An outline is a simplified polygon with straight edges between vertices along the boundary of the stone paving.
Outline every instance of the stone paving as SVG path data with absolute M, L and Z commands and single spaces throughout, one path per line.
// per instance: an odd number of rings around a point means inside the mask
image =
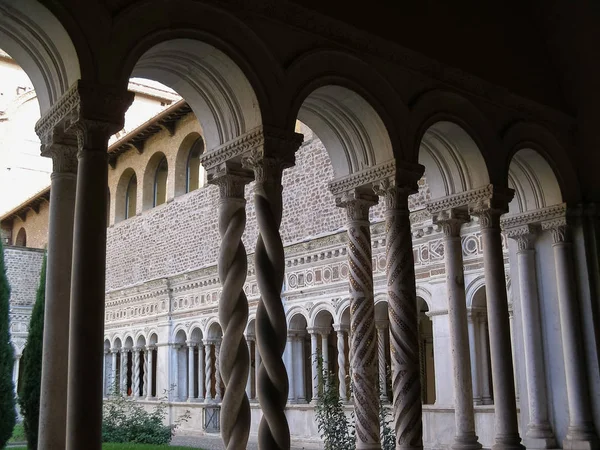
M 205 450 L 223 450 L 224 446 L 219 435 L 205 435 L 201 436 L 183 435 L 175 435 L 172 440 L 171 445 L 187 446 L 195 448 L 201 448 Z M 256 441 L 256 437 L 251 437 L 246 450 L 259 450 Z M 290 450 L 300 450 L 320 448 L 315 446 L 310 447 L 298 446 L 292 446 Z

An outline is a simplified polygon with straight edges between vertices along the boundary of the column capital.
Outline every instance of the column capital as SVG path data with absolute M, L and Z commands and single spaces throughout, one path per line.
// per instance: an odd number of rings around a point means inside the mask
M 193 340 L 187 340 L 186 343 L 187 347 L 190 348 L 196 347 L 198 344 L 198 342 Z
M 548 221 L 542 223 L 542 230 L 550 230 L 552 234 L 553 240 L 553 244 L 563 244 L 571 242 L 571 228 L 567 220 L 566 216 Z
M 152 344 L 151 345 L 147 345 L 146 348 L 147 351 L 152 351 L 156 350 L 157 346 Z
M 519 252 L 530 250 L 534 249 L 534 244 L 541 229 L 539 225 L 533 224 L 528 224 L 520 226 L 505 229 L 504 232 L 507 238 L 514 239 L 517 243 Z
M 440 212 L 433 213 L 433 224 L 441 226 L 443 232 L 446 237 L 460 237 L 460 230 L 463 224 L 468 223 L 470 219 L 468 212 L 463 208 L 451 208 L 451 209 L 439 211 Z
M 76 175 L 78 163 L 77 157 L 78 145 L 76 133 L 70 133 L 66 132 L 60 126 L 56 126 L 48 130 L 48 132 L 40 137 L 41 143 L 41 156 L 52 158 L 53 164 L 53 173 L 70 174 Z
M 377 203 L 378 199 L 376 195 L 370 193 L 364 189 L 353 189 L 339 194 L 335 197 L 336 206 L 345 208 L 347 215 L 348 221 L 369 221 L 369 209 Z
M 334 331 L 337 333 L 349 332 L 349 325 L 345 324 L 334 324 L 333 327 Z
M 116 354 L 118 354 L 121 350 L 121 348 L 118 348 L 114 347 L 110 349 L 110 352 Z
M 245 186 L 254 179 L 254 175 L 252 171 L 245 169 L 238 163 L 231 161 L 227 161 L 207 170 L 208 174 L 208 183 L 213 184 L 219 187 L 220 195 L 220 199 L 230 199 L 232 198 L 244 200 Z
M 387 177 L 373 183 L 373 190 L 375 194 L 384 198 L 387 211 L 403 211 L 408 212 L 408 197 L 418 191 L 416 187 L 418 181 L 418 177 L 414 182 L 410 180 L 409 184 L 398 185 L 393 177 Z M 422 176 L 422 171 L 413 172 L 415 177 L 420 173 Z

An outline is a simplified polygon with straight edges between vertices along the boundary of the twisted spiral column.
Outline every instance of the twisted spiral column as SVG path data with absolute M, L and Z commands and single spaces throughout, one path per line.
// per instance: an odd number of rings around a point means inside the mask
M 339 395 L 343 402 L 347 402 L 346 370 L 345 342 L 345 334 L 347 330 L 343 326 L 339 325 L 334 328 L 337 334 L 338 377 L 339 391 Z
M 379 402 L 377 385 L 378 381 L 377 370 L 377 344 L 375 326 L 375 313 L 373 287 L 371 242 L 369 216 L 369 208 L 376 203 L 376 197 L 372 195 L 362 195 L 355 191 L 343 194 L 337 201 L 338 206 L 343 206 L 347 211 L 349 247 L 349 272 L 351 347 L 351 372 L 356 422 L 357 449 L 380 449 Z
M 386 206 L 385 214 L 386 226 L 386 273 L 387 277 L 389 326 L 392 378 L 394 421 L 397 449 L 422 449 L 422 411 L 418 319 L 412 237 L 408 206 L 408 197 L 414 190 L 397 186 L 388 180 L 383 180 L 375 191 L 384 197 Z
M 205 401 L 208 402 L 212 401 L 213 397 L 212 396 L 212 377 L 213 373 L 212 358 L 211 352 L 214 344 L 208 340 L 205 346 L 205 374 L 206 372 L 205 381 L 205 391 L 206 389 Z
M 279 229 L 282 217 L 282 186 L 281 181 L 283 169 L 292 165 L 280 157 L 267 156 L 256 150 L 245 161 L 246 166 L 254 170 L 256 182 L 255 187 L 255 207 L 259 233 L 255 254 L 256 277 L 261 296 L 256 315 L 256 341 L 262 360 L 257 382 L 259 402 L 263 413 L 258 432 L 259 449 L 290 449 L 290 435 L 288 423 L 284 411 L 287 400 L 289 385 L 285 366 L 282 359 L 287 337 L 287 325 L 281 297 L 285 265 L 284 252 Z
M 132 373 L 133 377 L 132 388 L 132 396 L 135 397 L 139 395 L 140 379 L 139 366 L 140 368 L 139 354 L 140 350 L 137 346 L 133 350 Z
M 151 352 L 146 348 L 144 351 L 144 363 L 143 384 L 143 391 L 141 395 L 142 397 L 146 398 L 148 395 L 148 372 L 149 368 L 148 359 L 148 354 Z
M 385 335 L 387 331 L 388 326 L 387 322 L 384 324 L 380 324 L 376 323 L 377 336 L 378 352 L 378 369 L 379 379 L 380 401 L 385 403 L 389 402 L 387 390 L 386 362 Z
M 219 340 L 215 344 L 215 400 L 219 403 L 222 399 L 222 382 L 220 366 L 220 350 L 221 344 Z
M 230 163 L 225 163 L 225 167 L 212 176 L 211 182 L 219 187 L 220 194 L 219 205 L 219 229 L 221 240 L 218 263 L 219 276 L 223 288 L 219 305 L 219 319 L 223 332 L 222 342 L 216 346 L 216 396 L 218 401 L 221 397 L 221 376 L 225 387 L 221 410 L 221 424 L 222 438 L 227 450 L 246 449 L 250 427 L 250 410 L 248 398 L 245 389 L 248 378 L 249 364 L 249 355 L 245 335 L 248 318 L 248 302 L 243 288 L 247 273 L 247 256 L 242 240 L 246 222 L 244 187 L 251 179 L 251 174 Z
M 127 396 L 127 355 L 128 351 L 122 348 L 121 352 L 120 379 L 121 377 L 120 386 L 121 386 L 120 391 L 121 395 Z

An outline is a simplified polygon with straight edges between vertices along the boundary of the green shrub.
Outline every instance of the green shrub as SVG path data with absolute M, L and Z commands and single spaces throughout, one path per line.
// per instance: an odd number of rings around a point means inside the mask
M 22 358 L 23 369 L 18 398 L 23 418 L 24 431 L 26 436 L 29 450 L 37 450 L 41 383 L 42 361 L 43 332 L 44 326 L 45 291 L 47 257 L 44 255 L 40 277 L 40 281 L 30 322 L 28 335 Z
M 190 416 L 189 410 L 172 425 L 165 425 L 164 421 L 167 415 L 167 405 L 162 401 L 153 406 L 151 411 L 146 410 L 143 405 L 131 399 L 116 394 L 104 402 L 102 433 L 102 442 L 151 444 L 162 445 L 169 444 L 176 429 L 181 423 L 188 420 Z
M 2 243 L 0 241 L 0 419 L 0 448 L 4 448 L 7 442 L 11 437 L 16 421 L 14 387 L 12 379 L 13 375 L 14 353 L 12 345 L 10 341 L 9 324 L 9 306 L 10 288 L 6 274 L 4 263 L 4 255 Z

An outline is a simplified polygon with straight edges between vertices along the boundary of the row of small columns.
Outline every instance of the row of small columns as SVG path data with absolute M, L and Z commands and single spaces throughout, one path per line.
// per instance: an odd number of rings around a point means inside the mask
M 136 397 L 141 397 L 149 399 L 153 398 L 151 386 L 155 383 L 153 379 L 154 374 L 152 369 L 153 365 L 154 351 L 157 347 L 153 345 L 149 345 L 144 348 L 140 347 L 126 348 L 114 348 L 105 350 L 105 355 L 111 354 L 111 369 L 110 384 L 104 381 L 105 396 L 112 394 L 112 390 L 118 382 L 118 391 L 121 395 L 130 396 L 127 391 L 128 377 L 127 370 L 129 354 L 133 354 L 132 369 L 132 389 L 131 396 Z M 120 376 L 117 380 L 117 361 L 120 357 Z M 144 365 L 142 369 L 139 358 L 143 358 Z M 143 392 L 140 396 L 140 380 Z M 107 371 L 105 366 L 102 372 L 106 375 Z
M 191 401 L 220 402 L 223 394 L 219 362 L 219 358 L 221 346 L 221 340 L 216 340 L 194 341 L 186 341 L 188 353 L 187 401 Z M 196 347 L 198 350 L 198 367 L 196 368 L 194 362 L 195 358 L 194 356 Z M 197 371 L 197 387 L 198 397 L 195 396 L 195 388 L 194 383 L 196 369 Z M 212 388 L 213 372 L 215 380 L 215 394 L 213 398 Z M 204 362 L 204 370 L 202 370 L 202 362 Z M 214 359 L 211 357 L 214 351 Z M 178 346 L 172 347 L 177 350 Z

